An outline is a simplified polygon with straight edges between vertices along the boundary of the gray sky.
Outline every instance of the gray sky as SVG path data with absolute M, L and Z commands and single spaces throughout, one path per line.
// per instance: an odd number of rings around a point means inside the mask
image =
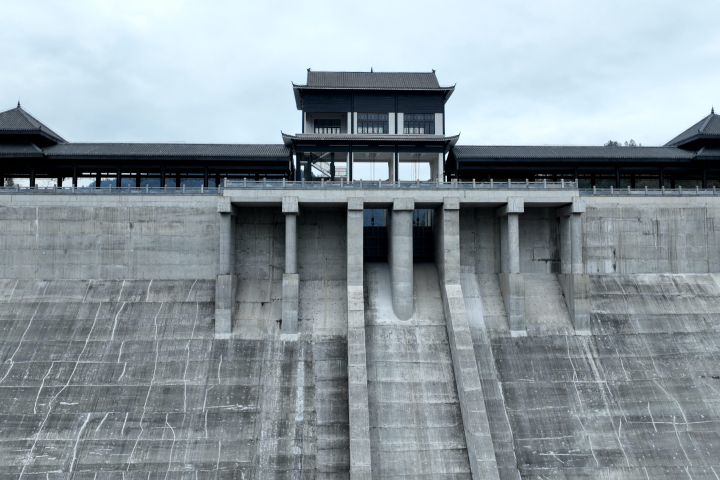
M 301 116 L 295 108 L 290 82 L 305 83 L 306 69 L 362 71 L 436 71 L 441 84 L 458 84 L 446 110 L 448 134 L 462 132 L 460 144 L 547 144 L 600 145 L 609 139 L 659 146 L 709 113 L 711 105 L 720 106 L 720 35 L 715 24 L 720 16 L 720 1 L 609 0 L 595 1 L 385 1 L 365 0 L 361 2 L 317 1 L 194 2 L 184 1 L 4 1 L 0 37 L 0 111 L 15 107 L 19 96 L 25 109 L 70 141 L 172 141 L 220 143 L 280 143 L 280 131 L 297 133 Z

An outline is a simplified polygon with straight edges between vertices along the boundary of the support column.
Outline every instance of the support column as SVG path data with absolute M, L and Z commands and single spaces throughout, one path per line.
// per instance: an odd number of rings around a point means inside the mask
M 436 167 L 435 176 L 434 180 L 441 182 L 445 181 L 444 180 L 444 154 L 439 152 Z
M 330 158 L 330 180 L 333 181 L 335 180 L 335 153 L 331 151 Z
M 116 188 L 121 188 L 122 186 L 122 175 L 120 167 L 118 166 L 116 170 Z
M 588 277 L 584 272 L 584 266 L 582 256 L 582 215 L 586 210 L 585 204 L 581 201 L 580 197 L 574 197 L 571 205 L 558 209 L 557 214 L 560 218 L 562 228 L 563 222 L 567 226 L 560 229 L 561 259 L 561 272 L 558 277 L 575 330 L 580 334 L 590 334 L 589 302 L 587 289 Z M 568 258 L 564 263 L 562 257 L 563 253 Z
M 347 181 L 348 183 L 352 183 L 353 179 L 353 162 L 354 158 L 353 155 L 352 146 L 349 147 L 348 160 L 346 169 Z
M 34 188 L 35 186 L 35 172 L 34 168 L 30 168 L 30 173 L 29 184 L 30 188 Z
M 311 181 L 312 179 L 312 175 L 311 170 L 312 166 L 311 164 L 310 155 L 306 156 L 307 160 L 305 164 L 304 177 L 306 181 Z
M 388 180 L 391 184 L 396 182 L 397 174 L 395 167 L 396 166 L 395 153 L 391 154 L 393 155 L 392 159 L 388 162 Z
M 303 158 L 304 154 L 302 152 L 298 152 L 296 153 L 295 172 L 294 181 L 300 181 L 301 179 L 301 165 Z
M 204 165 L 203 176 L 203 188 L 208 188 L 209 184 L 208 168 L 207 164 Z
M 501 239 L 501 271 L 499 275 L 500 285 L 509 325 L 512 336 L 526 336 L 524 294 L 524 278 L 520 272 L 519 263 L 519 214 L 524 212 L 524 197 L 508 197 L 508 203 L 496 209 L 496 216 L 500 217 Z
M 283 197 L 282 202 L 282 211 L 285 215 L 286 220 L 285 237 L 285 272 L 283 276 L 282 291 L 283 295 L 282 306 L 282 333 L 291 334 L 297 333 L 298 327 L 299 293 L 299 277 L 297 271 L 297 216 L 299 212 L 298 203 L 298 197 Z
M 482 384 L 476 358 L 460 281 L 460 253 L 459 198 L 444 198 L 443 205 L 437 208 L 434 222 L 435 258 L 438 271 L 454 374 L 460 406 L 469 461 L 473 480 L 490 479 L 499 480 L 500 476 L 491 435 Z
M 413 239 L 412 216 L 414 208 L 414 200 L 407 198 L 396 198 L 393 202 L 393 208 L 391 212 L 388 233 L 389 243 L 388 260 L 391 272 L 391 284 L 394 314 L 401 320 L 409 320 L 413 313 Z
M 138 188 L 141 186 L 141 175 L 138 171 L 135 176 L 135 187 Z
M 237 285 L 237 276 L 235 272 L 235 228 L 237 208 L 232 205 L 229 197 L 220 197 L 218 202 L 219 228 L 220 237 L 219 242 L 219 257 L 216 284 L 215 313 L 215 338 L 229 338 L 232 331 L 232 319 L 235 313 Z
M 348 362 L 348 383 L 350 438 L 350 480 L 371 480 L 371 452 L 370 443 L 365 329 L 363 279 L 363 198 L 348 198 L 347 225 L 347 268 Z
M 165 187 L 166 183 L 164 182 L 166 181 L 165 176 L 165 166 L 166 165 L 162 164 L 160 170 L 160 186 L 161 188 Z
M 95 186 L 96 188 L 100 188 L 101 186 L 101 176 L 100 172 L 96 172 L 95 182 Z
M 76 188 L 77 188 L 77 178 L 78 180 L 77 171 L 77 165 L 73 165 L 73 169 L 72 186 Z

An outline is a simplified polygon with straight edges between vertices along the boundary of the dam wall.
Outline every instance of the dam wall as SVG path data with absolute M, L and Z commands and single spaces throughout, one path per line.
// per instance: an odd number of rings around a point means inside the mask
M 175 278 L 180 279 L 214 279 L 217 272 L 220 231 L 216 195 L 143 195 L 99 194 L 93 195 L 8 194 L 0 196 L 0 220 L 4 229 L 0 239 L 0 266 L 4 278 L 123 279 Z M 616 197 L 587 195 L 582 197 L 588 211 L 583 216 L 583 261 L 586 274 L 639 273 L 708 273 L 720 271 L 720 197 L 707 196 L 667 197 Z M 497 196 L 486 206 L 467 207 L 460 195 L 461 249 L 474 254 L 460 256 L 463 267 L 473 265 L 477 273 L 496 273 L 500 271 L 500 222 L 493 212 L 496 205 L 509 195 L 526 196 L 533 194 L 511 191 Z M 520 239 L 520 272 L 525 273 L 559 273 L 559 230 L 555 207 L 542 207 L 529 204 L 519 217 Z M 257 257 L 234 262 L 240 276 L 260 276 L 251 269 L 270 272 L 284 267 L 284 240 L 274 232 L 274 251 L 258 251 Z M 236 243 L 238 254 L 248 249 L 245 226 L 250 213 L 244 212 L 237 219 Z M 284 233 L 284 220 L 279 208 L 262 207 L 268 215 L 257 225 L 274 225 Z M 332 261 L 337 265 L 344 263 L 344 252 L 336 250 L 338 256 Z M 326 199 L 328 205 L 335 205 L 343 199 Z M 271 235 L 258 226 L 256 235 Z M 442 202 L 442 194 L 428 201 Z M 566 203 L 573 194 L 566 194 Z M 385 201 L 392 201 L 392 194 Z
M 16 479 L 373 478 L 614 478 L 717 478 L 720 473 L 720 256 L 715 233 L 720 197 L 698 195 L 663 197 L 587 195 L 576 190 L 498 191 L 377 189 L 270 189 L 227 189 L 224 195 L 2 194 L 0 205 L 0 477 Z M 415 264 L 411 320 L 401 320 L 394 315 L 388 263 L 362 264 L 361 208 L 391 208 L 397 198 L 413 198 L 415 207 L 435 209 L 435 263 Z M 297 288 L 295 333 L 285 332 L 285 281 L 288 257 L 286 196 L 299 199 L 295 222 Z M 514 291 L 513 315 L 522 314 L 522 329 L 511 328 L 503 276 L 502 241 L 517 241 L 520 289 Z M 222 259 L 232 258 L 231 314 L 227 335 L 217 333 L 218 278 Z M 509 197 L 523 197 L 511 210 L 518 218 L 518 237 L 501 233 Z M 574 247 L 582 260 L 582 272 L 562 270 Z M 565 219 L 579 219 L 580 235 L 568 239 Z M 231 255 L 222 257 L 223 245 L 233 245 Z M 584 304 L 587 325 L 578 321 Z
M 19 195 L 0 195 L 0 223 L 2 230 L 0 237 L 0 268 L 3 278 L 32 279 L 63 279 L 84 280 L 93 278 L 110 280 L 163 278 L 168 279 L 215 279 L 218 258 L 218 238 L 217 197 L 209 195 L 130 195 L 108 194 L 82 195 L 23 194 Z

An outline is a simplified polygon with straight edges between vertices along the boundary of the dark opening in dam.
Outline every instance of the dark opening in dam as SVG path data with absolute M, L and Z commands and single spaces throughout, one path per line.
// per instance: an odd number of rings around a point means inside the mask
M 365 209 L 363 231 L 364 237 L 363 247 L 364 263 L 388 262 L 388 246 L 387 209 Z M 430 209 L 414 209 L 413 214 L 413 262 L 434 262 L 434 245 L 432 221 L 434 211 Z

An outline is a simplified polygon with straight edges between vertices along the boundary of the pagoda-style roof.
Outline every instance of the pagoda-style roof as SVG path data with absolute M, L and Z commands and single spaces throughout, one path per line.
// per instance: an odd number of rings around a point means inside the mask
M 427 92 L 442 92 L 444 96 L 444 102 L 448 100 L 455 88 L 454 86 L 441 86 L 438 81 L 434 70 L 429 72 L 334 72 L 312 71 L 308 68 L 306 85 L 299 85 L 292 83 L 298 109 L 302 104 L 302 92 L 308 90 L 329 90 L 392 91 Z
M 291 135 L 282 133 L 283 141 L 286 146 L 294 151 L 305 152 L 312 151 L 347 152 L 351 149 L 356 152 L 365 151 L 394 151 L 395 147 L 404 152 L 416 150 L 446 152 L 453 148 L 459 139 L 460 135 L 451 136 L 437 135 L 413 135 L 405 134 L 401 135 L 385 134 L 301 134 Z
M 41 146 L 62 143 L 67 143 L 64 139 L 41 122 L 36 119 L 21 107 L 19 102 L 17 107 L 0 113 L 0 142 L 5 138 L 9 138 L 12 143 L 18 143 L 23 140 L 41 145 Z
M 686 130 L 666 144 L 666 146 L 673 146 L 683 148 L 688 148 L 698 150 L 704 140 L 709 140 L 720 141 L 720 115 L 715 114 L 713 108 L 710 114 Z

